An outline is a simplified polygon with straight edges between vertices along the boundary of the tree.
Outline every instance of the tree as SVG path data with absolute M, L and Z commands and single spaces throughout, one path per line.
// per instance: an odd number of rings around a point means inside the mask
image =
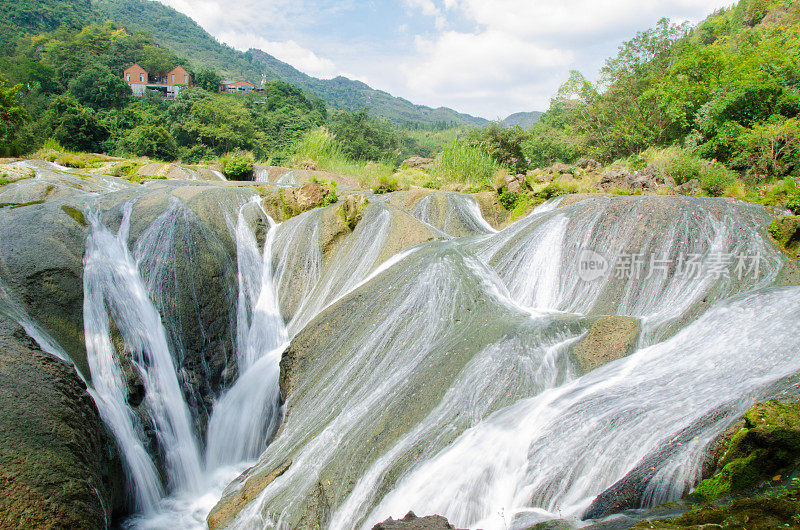
M 0 153 L 5 154 L 11 154 L 13 142 L 19 129 L 28 119 L 28 114 L 18 99 L 18 95 L 21 89 L 21 85 L 8 86 L 5 80 L 0 77 Z
M 178 147 L 174 139 L 164 127 L 151 125 L 140 125 L 135 128 L 127 135 L 122 140 L 122 147 L 125 151 L 138 156 L 144 156 L 159 160 L 168 161 L 172 161 L 176 159 L 178 155 Z
M 72 95 L 61 95 L 52 102 L 45 120 L 49 125 L 53 137 L 65 147 L 76 150 L 93 152 L 102 151 L 102 144 L 109 136 L 109 131 L 98 120 L 93 110 L 82 106 Z
M 221 77 L 214 71 L 209 69 L 202 69 L 196 73 L 194 77 L 194 84 L 199 87 L 211 92 L 218 92 L 222 81 Z
M 75 79 L 69 83 L 69 90 L 80 103 L 97 109 L 102 108 L 118 108 L 124 105 L 131 94 L 130 86 L 119 76 L 115 75 L 106 68 L 99 66 L 94 66 L 84 71 Z

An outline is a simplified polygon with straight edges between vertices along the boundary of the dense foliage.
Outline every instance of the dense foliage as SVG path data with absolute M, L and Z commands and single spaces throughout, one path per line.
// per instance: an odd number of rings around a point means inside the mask
M 267 81 L 262 91 L 241 95 L 217 93 L 222 76 L 210 69 L 194 70 L 190 63 L 154 43 L 148 34 L 130 32 L 109 22 L 72 29 L 63 28 L 55 32 L 19 38 L 12 51 L 0 56 L 0 66 L 14 86 L 1 85 L 3 150 L 8 154 L 19 154 L 35 150 L 48 138 L 54 138 L 67 149 L 123 155 L 142 156 L 168 161 L 179 159 L 189 163 L 215 159 L 231 152 L 249 152 L 252 159 L 279 164 L 290 164 L 297 156 L 297 144 L 311 131 L 327 125 L 342 157 L 354 160 L 384 161 L 395 167 L 405 155 L 435 153 L 435 146 L 424 147 L 389 121 L 372 117 L 366 110 L 329 112 L 323 101 L 284 81 Z M 131 89 L 122 77 L 122 70 L 135 62 L 152 72 L 165 72 L 180 64 L 190 71 L 197 82 L 194 87 L 184 88 L 173 101 L 153 92 L 145 97 L 132 97 Z
M 627 157 L 653 146 L 681 145 L 698 157 L 718 160 L 756 180 L 793 173 L 800 169 L 800 129 L 797 123 L 800 99 L 800 6 L 792 0 L 742 0 L 738 5 L 717 12 L 696 27 L 671 24 L 667 19 L 622 45 L 617 56 L 607 61 L 597 82 L 593 84 L 575 71 L 552 101 L 550 109 L 532 129 L 525 143 L 525 152 L 533 165 L 542 166 L 557 161 L 573 162 L 579 156 L 590 156 L 602 161 L 611 161 Z

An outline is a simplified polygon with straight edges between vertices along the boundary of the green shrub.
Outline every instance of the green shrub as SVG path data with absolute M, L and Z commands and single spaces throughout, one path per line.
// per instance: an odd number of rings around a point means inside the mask
M 380 194 L 389 193 L 400 190 L 400 183 L 395 177 L 391 176 L 386 176 L 384 175 L 379 177 L 377 185 L 372 188 L 373 193 Z
M 800 193 L 796 193 L 792 196 L 791 196 L 787 202 L 787 208 L 795 215 L 800 215 Z
M 493 160 L 491 156 L 479 148 L 473 146 L 461 139 L 457 139 L 443 147 L 442 152 L 430 168 L 431 175 L 441 178 L 443 181 L 463 183 L 471 187 L 487 185 L 491 185 L 494 174 L 500 169 L 500 165 Z
M 158 160 L 169 161 L 174 161 L 178 156 L 178 147 L 175 140 L 164 127 L 149 125 L 140 125 L 135 128 L 120 141 L 120 146 L 123 151 L 139 156 L 144 156 Z
M 547 200 L 560 195 L 564 194 L 564 192 L 560 186 L 555 183 L 551 183 L 546 186 L 541 190 L 536 193 L 536 196 L 542 199 Z
M 62 152 L 66 150 L 59 141 L 53 138 L 49 138 L 44 140 L 42 148 L 45 150 L 50 150 Z
M 70 154 L 64 154 L 55 159 L 55 163 L 59 165 L 74 168 L 81 169 L 86 167 L 86 163 L 83 158 L 78 155 Z
M 321 206 L 326 206 L 337 203 L 338 201 L 338 197 L 336 193 L 332 190 L 329 190 L 324 197 Z
M 710 196 L 722 196 L 727 188 L 735 184 L 737 180 L 735 173 L 721 166 L 715 165 L 715 166 L 703 169 L 699 178 L 701 186 Z
M 236 180 L 247 180 L 247 177 L 252 174 L 254 161 L 252 155 L 249 153 L 238 151 L 231 154 L 227 154 L 220 158 L 219 164 L 222 171 L 227 177 Z
M 505 191 L 500 195 L 499 200 L 505 209 L 509 211 L 513 210 L 517 204 L 520 198 L 520 193 L 516 192 Z

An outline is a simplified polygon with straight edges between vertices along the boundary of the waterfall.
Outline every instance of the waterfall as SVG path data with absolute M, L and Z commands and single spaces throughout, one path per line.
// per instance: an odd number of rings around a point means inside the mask
M 160 450 L 164 458 L 170 483 L 175 489 L 190 489 L 198 487 L 201 471 L 201 460 L 188 409 L 177 379 L 174 360 L 168 347 L 166 334 L 160 316 L 149 299 L 135 262 L 126 246 L 132 205 L 127 202 L 119 231 L 115 235 L 105 227 L 96 213 L 89 215 L 92 230 L 87 240 L 84 262 L 84 322 L 88 360 L 94 388 L 99 398 L 99 408 L 104 420 L 111 428 L 121 447 L 138 505 L 144 511 L 152 511 L 162 494 L 155 466 L 145 450 L 142 438 L 142 426 L 128 403 L 128 391 L 119 356 L 129 354 L 131 363 L 144 387 L 146 408 L 156 427 Z M 114 346 L 111 331 L 111 318 L 119 331 L 126 352 L 118 352 Z
M 209 424 L 206 457 L 207 466 L 211 469 L 254 459 L 259 455 L 276 429 L 280 418 L 278 382 L 280 357 L 288 344 L 288 335 L 279 310 L 277 296 L 273 285 L 272 252 L 277 226 L 269 216 L 263 213 L 270 225 L 263 250 L 259 253 L 256 239 L 244 215 L 245 207 L 261 207 L 256 203 L 251 203 L 240 210 L 235 229 L 240 287 L 237 315 L 237 341 L 239 378 L 232 388 L 216 403 Z
M 796 289 L 759 291 L 719 305 L 672 338 L 569 383 L 503 409 L 460 436 L 449 448 L 416 468 L 384 499 L 367 521 L 375 523 L 391 515 L 401 516 L 410 509 L 418 513 L 442 513 L 457 527 L 500 529 L 511 522 L 501 515 L 520 516 L 514 528 L 557 517 L 579 517 L 592 500 L 655 449 L 669 445 L 676 436 L 708 414 L 733 403 L 732 410 L 682 444 L 648 483 L 648 505 L 672 500 L 697 481 L 703 449 L 735 417 L 742 414 L 774 382 L 800 370 L 797 338 L 791 338 L 788 323 L 800 319 L 800 300 Z
M 644 507 L 678 498 L 699 481 L 702 459 L 711 441 L 757 400 L 766 398 L 777 383 L 800 371 L 795 353 L 800 343 L 790 324 L 800 317 L 798 288 L 777 289 L 772 286 L 785 261 L 764 238 L 768 215 L 758 208 L 724 199 L 595 198 L 567 205 L 552 200 L 500 232 L 423 244 L 356 283 L 358 294 L 318 296 L 336 303 L 321 322 L 303 318 L 297 342 L 313 344 L 287 404 L 289 413 L 277 437 L 246 476 L 228 488 L 235 495 L 247 479 L 281 472 L 228 523 L 233 528 L 292 526 L 324 496 L 331 509 L 325 528 L 368 528 L 392 515 L 440 513 L 458 527 L 494 529 L 523 528 L 562 516 L 577 521 L 597 496 L 662 450 L 646 478 L 642 500 Z M 634 352 L 584 375 L 577 369 L 570 352 L 598 317 L 611 314 L 628 315 L 642 324 Z M 350 257 L 344 244 L 330 266 L 315 265 L 312 285 L 304 291 L 301 309 L 325 289 L 327 275 Z M 307 240 L 294 239 L 296 247 L 285 241 L 278 261 L 309 263 Z M 604 268 L 591 276 L 581 266 L 587 255 L 604 261 Z M 440 224 L 433 199 L 416 214 Z M 643 271 L 622 269 L 627 258 L 641 254 Z M 352 245 L 368 263 L 370 246 Z M 377 240 L 381 232 L 365 220 Z M 351 278 L 343 273 L 337 287 Z
M 208 422 L 204 458 L 200 467 L 197 485 L 194 489 L 173 488 L 166 497 L 162 495 L 151 512 L 131 518 L 126 524 L 138 528 L 161 528 L 168 526 L 183 528 L 202 528 L 208 512 L 222 493 L 223 488 L 248 466 L 262 452 L 277 428 L 281 418 L 278 382 L 280 358 L 288 343 L 287 331 L 280 314 L 272 267 L 273 246 L 278 226 L 263 210 L 257 200 L 251 200 L 239 207 L 235 223 L 231 223 L 231 233 L 235 244 L 239 288 L 236 312 L 236 346 L 239 377 L 215 402 Z M 154 261 L 147 267 L 151 290 L 156 293 L 166 288 L 163 281 L 151 281 L 162 277 L 158 270 L 158 259 L 171 255 L 176 221 L 189 214 L 179 201 L 175 201 L 144 232 L 137 243 L 137 248 L 147 262 Z M 251 222 L 254 216 L 265 220 L 269 227 L 263 248 L 260 248 Z

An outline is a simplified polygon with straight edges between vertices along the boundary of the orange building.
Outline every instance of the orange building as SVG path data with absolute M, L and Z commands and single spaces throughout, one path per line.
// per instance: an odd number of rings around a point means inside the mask
M 264 89 L 257 88 L 254 84 L 242 80 L 240 81 L 223 81 L 220 88 L 220 92 L 231 93 L 245 93 L 249 91 L 260 91 Z
M 181 66 L 177 66 L 165 74 L 163 73 L 149 73 L 139 65 L 135 63 L 123 71 L 123 78 L 131 87 L 134 96 L 144 96 L 150 90 L 162 92 L 167 98 L 172 98 L 178 95 L 182 87 L 187 86 L 191 86 L 193 82 L 191 75 Z

